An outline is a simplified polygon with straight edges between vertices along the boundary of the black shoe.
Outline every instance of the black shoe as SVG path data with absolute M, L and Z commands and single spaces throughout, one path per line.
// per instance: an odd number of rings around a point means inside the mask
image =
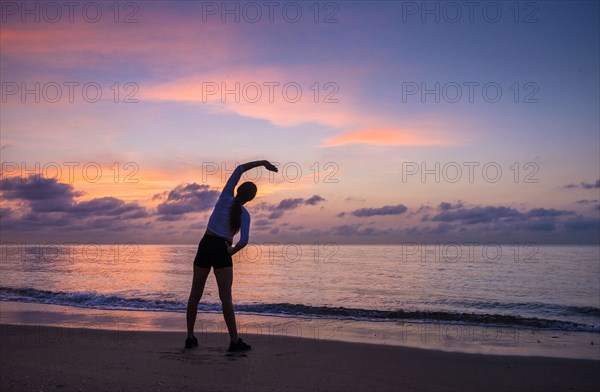
M 196 337 L 190 338 L 188 337 L 185 342 L 185 348 L 193 348 L 198 346 L 198 342 Z
M 238 338 L 238 342 L 236 343 L 230 342 L 229 348 L 227 351 L 231 352 L 235 352 L 246 351 L 251 349 L 251 346 L 250 346 L 244 342 L 243 342 L 242 338 Z

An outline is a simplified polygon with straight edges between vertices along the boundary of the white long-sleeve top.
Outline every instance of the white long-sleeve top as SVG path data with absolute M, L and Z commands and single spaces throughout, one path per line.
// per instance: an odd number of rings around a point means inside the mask
M 230 243 L 233 243 L 233 237 L 235 234 L 230 227 L 229 220 L 230 213 L 234 200 L 234 193 L 235 187 L 239 181 L 244 171 L 243 165 L 239 165 L 231 175 L 222 191 L 211 215 L 209 219 L 207 229 L 221 237 L 229 239 Z M 240 223 L 240 239 L 237 244 L 240 247 L 245 246 L 249 240 L 250 214 L 243 205 Z

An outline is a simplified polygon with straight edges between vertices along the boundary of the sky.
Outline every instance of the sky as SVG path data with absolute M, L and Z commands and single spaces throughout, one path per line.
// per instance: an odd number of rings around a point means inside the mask
M 197 244 L 221 189 L 237 164 L 265 158 L 281 168 L 276 175 L 255 168 L 242 178 L 258 184 L 258 195 L 247 207 L 252 217 L 250 242 L 402 244 L 409 242 L 475 242 L 561 244 L 598 244 L 600 236 L 600 159 L 599 2 L 593 1 L 480 2 L 343 1 L 215 2 L 192 1 L 84 2 L 2 2 L 0 32 L 1 110 L 1 242 L 43 243 L 48 242 Z

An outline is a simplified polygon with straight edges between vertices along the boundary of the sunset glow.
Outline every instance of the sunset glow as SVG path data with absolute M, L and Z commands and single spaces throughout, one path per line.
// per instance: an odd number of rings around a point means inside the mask
M 223 14 L 201 2 L 165 2 L 121 3 L 118 10 L 100 2 L 101 16 L 75 9 L 71 16 L 66 8 L 58 19 L 40 4 L 38 16 L 10 6 L 3 6 L 0 41 L 2 82 L 1 136 L 3 241 L 81 241 L 97 236 L 104 241 L 133 241 L 141 243 L 197 243 L 218 193 L 236 164 L 264 158 L 280 165 L 277 177 L 256 169 L 245 177 L 259 186 L 258 198 L 247 206 L 253 215 L 253 238 L 258 241 L 332 241 L 342 243 L 387 243 L 472 240 L 507 242 L 522 240 L 544 243 L 598 243 L 600 208 L 598 2 L 579 8 L 568 2 L 544 2 L 536 15 L 506 7 L 498 23 L 479 13 L 455 23 L 408 11 L 403 2 L 347 2 L 337 3 L 338 9 L 295 2 L 303 11 L 297 19 L 277 8 L 252 22 L 250 14 Z M 178 214 L 166 215 L 160 203 L 178 203 Z

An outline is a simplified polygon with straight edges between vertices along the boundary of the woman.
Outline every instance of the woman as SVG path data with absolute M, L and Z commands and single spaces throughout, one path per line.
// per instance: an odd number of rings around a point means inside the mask
M 198 347 L 198 342 L 194 334 L 194 328 L 197 312 L 197 307 L 202 295 L 211 267 L 214 267 L 214 273 L 217 282 L 224 318 L 229 332 L 230 340 L 229 351 L 248 351 L 251 347 L 238 337 L 231 292 L 233 276 L 232 263 L 232 256 L 248 244 L 249 235 L 250 215 L 243 205 L 255 197 L 257 190 L 256 184 L 247 181 L 238 187 L 236 196 L 234 198 L 234 189 L 243 173 L 255 167 L 263 166 L 270 171 L 277 172 L 277 168 L 267 160 L 246 163 L 238 166 L 226 183 L 209 219 L 206 232 L 200 242 L 194 262 L 194 270 L 193 281 L 187 307 L 187 330 L 188 336 L 185 343 L 186 348 Z M 235 246 L 231 246 L 233 242 L 233 236 L 240 230 L 240 239 Z

